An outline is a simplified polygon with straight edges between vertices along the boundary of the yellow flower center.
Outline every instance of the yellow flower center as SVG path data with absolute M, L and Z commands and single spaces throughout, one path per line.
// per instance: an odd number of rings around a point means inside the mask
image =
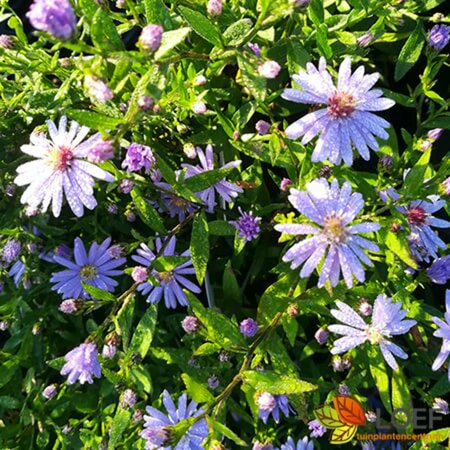
M 84 265 L 80 270 L 80 276 L 83 281 L 86 281 L 94 279 L 96 277 L 98 272 L 96 267 L 91 265 Z
M 169 283 L 173 278 L 173 276 L 174 276 L 172 271 L 168 271 L 164 272 L 157 272 L 155 275 L 155 276 L 159 282 Z
M 378 344 L 384 340 L 383 336 L 376 328 L 370 327 L 366 330 L 366 335 L 369 340 L 371 344 Z
M 347 93 L 342 92 L 338 92 L 329 98 L 328 103 L 328 112 L 335 118 L 341 118 L 350 116 L 354 112 L 355 108 L 356 100 L 353 96 Z
M 73 158 L 73 154 L 71 149 L 62 145 L 61 147 L 55 147 L 48 153 L 47 158 L 48 163 L 54 171 L 64 172 L 71 165 L 71 161 Z
M 330 242 L 338 244 L 345 242 L 347 236 L 347 232 L 343 223 L 343 220 L 339 217 L 333 215 L 326 218 L 324 222 L 324 232 L 327 238 Z

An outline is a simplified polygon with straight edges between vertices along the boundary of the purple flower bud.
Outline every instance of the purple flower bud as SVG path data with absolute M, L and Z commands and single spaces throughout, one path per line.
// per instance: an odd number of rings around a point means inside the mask
M 323 165 L 322 165 L 319 171 L 319 177 L 327 179 L 330 178 L 333 173 L 333 168 L 325 164 Z
M 39 209 L 31 206 L 28 206 L 24 208 L 24 214 L 28 217 L 32 217 L 36 216 L 39 212 Z
M 431 48 L 438 51 L 442 50 L 446 46 L 450 40 L 450 27 L 445 25 L 434 25 L 430 31 L 428 35 L 428 43 Z
M 430 139 L 434 141 L 438 140 L 441 136 L 444 130 L 441 128 L 436 128 L 428 131 L 427 136 Z
M 13 45 L 13 41 L 12 37 L 8 35 L 3 34 L 1 35 L 0 36 L 0 48 L 9 49 L 11 49 Z
M 197 114 L 205 114 L 207 111 L 207 107 L 205 103 L 201 101 L 198 101 L 192 105 L 192 111 Z
M 89 150 L 87 158 L 90 162 L 97 164 L 102 163 L 113 158 L 114 156 L 114 145 L 113 141 L 107 140 L 100 140 Z
M 257 238 L 260 232 L 260 227 L 261 217 L 253 216 L 253 213 L 250 211 L 249 213 L 245 212 L 239 207 L 240 216 L 238 220 L 229 222 L 239 231 L 238 236 L 248 242 L 252 240 Z
M 270 413 L 275 407 L 277 403 L 275 397 L 271 394 L 267 392 L 258 392 L 255 399 L 256 404 L 260 410 Z
M 135 222 L 136 218 L 136 214 L 132 211 L 127 211 L 125 215 L 127 221 L 131 223 Z
M 343 372 L 347 370 L 351 367 L 351 361 L 346 358 L 342 358 L 338 356 L 333 359 L 332 364 L 331 364 L 334 370 L 338 372 Z
M 53 384 L 46 387 L 42 392 L 43 397 L 48 400 L 50 400 L 56 396 L 58 391 L 56 385 Z
M 16 186 L 13 184 L 7 184 L 5 188 L 5 194 L 10 197 L 14 196 L 16 190 Z
M 275 61 L 271 60 L 270 61 L 266 61 L 259 66 L 258 69 L 259 74 L 263 77 L 267 79 L 275 79 L 281 70 L 281 66 Z
M 244 337 L 252 337 L 259 331 L 259 327 L 256 322 L 256 321 L 250 318 L 247 318 L 240 323 L 240 331 Z
M 377 419 L 377 414 L 373 411 L 369 411 L 365 413 L 366 420 L 371 423 L 375 422 Z
M 74 384 L 77 380 L 82 384 L 87 382 L 90 384 L 94 383 L 93 377 L 101 378 L 101 368 L 98 359 L 98 352 L 95 344 L 91 343 L 84 343 L 67 353 L 64 358 L 66 362 L 61 371 L 61 375 L 68 375 L 67 384 Z
M 7 331 L 9 328 L 9 323 L 7 321 L 3 320 L 1 321 L 0 322 L 0 331 Z
M 107 203 L 106 209 L 108 213 L 114 215 L 118 213 L 118 207 L 117 205 L 113 203 L 109 203 L 108 205 Z
M 134 172 L 138 171 L 143 168 L 145 168 L 145 172 L 149 173 L 151 169 L 155 162 L 155 159 L 151 148 L 147 146 L 135 143 L 133 143 L 128 147 L 126 157 L 122 163 L 122 168 L 127 168 L 127 172 Z
M 326 343 L 328 338 L 329 334 L 325 329 L 321 328 L 319 328 L 316 332 L 314 336 L 314 337 L 319 344 L 322 345 Z
M 134 184 L 132 180 L 128 179 L 124 179 L 120 182 L 119 187 L 119 188 L 123 194 L 129 194 L 133 188 L 134 186 Z
M 393 168 L 394 164 L 394 160 L 392 156 L 390 155 L 385 154 L 380 158 L 379 163 L 380 168 L 386 171 L 386 172 L 390 172 Z
M 207 6 L 207 13 L 211 16 L 220 16 L 222 13 L 223 3 L 222 5 L 222 0 L 209 0 Z
M 361 314 L 367 317 L 371 315 L 373 309 L 371 304 L 365 299 L 361 299 L 358 306 L 358 309 Z
M 318 421 L 319 420 L 313 420 L 309 422 L 308 423 L 308 427 L 310 431 L 311 431 L 310 436 L 315 438 L 320 437 L 321 437 L 326 433 L 327 429 L 321 425 Z
M 261 55 L 261 50 L 258 44 L 256 43 L 249 43 L 248 46 L 255 55 L 255 56 L 259 58 Z
M 446 195 L 450 195 L 450 177 L 449 177 L 444 180 L 442 184 L 442 188 L 444 192 Z
M 122 396 L 120 404 L 121 404 L 122 408 L 131 408 L 135 405 L 137 401 L 137 397 L 135 392 L 131 389 L 127 389 L 123 392 Z
M 272 444 L 267 442 L 263 443 L 256 441 L 253 446 L 252 449 L 253 450 L 274 450 L 274 448 Z
M 421 140 L 419 146 L 421 151 L 425 152 L 426 151 L 433 146 L 431 141 L 427 139 L 428 140 Z
M 448 415 L 450 411 L 448 402 L 441 398 L 435 398 L 433 402 L 432 409 L 439 413 L 446 415 Z
M 374 37 L 372 33 L 370 32 L 368 32 L 358 38 L 357 39 L 357 45 L 360 47 L 364 47 L 370 44 L 372 41 Z
M 340 395 L 342 395 L 346 396 L 350 395 L 350 388 L 345 384 L 340 384 L 338 388 L 338 391 Z
M 81 305 L 79 301 L 74 299 L 67 299 L 62 302 L 59 306 L 59 310 L 65 314 L 72 314 L 78 311 Z
M 14 261 L 19 255 L 21 251 L 21 243 L 18 241 L 14 239 L 9 239 L 5 244 L 2 251 L 2 259 L 5 264 L 8 265 Z
M 163 33 L 163 29 L 162 26 L 155 24 L 150 24 L 144 27 L 139 38 L 139 43 L 144 50 L 148 52 L 155 52 L 160 46 Z
M 137 266 L 133 268 L 132 275 L 131 275 L 134 282 L 138 283 L 142 283 L 147 281 L 148 277 L 148 271 L 146 267 L 142 266 Z
M 117 349 L 116 345 L 114 343 L 110 342 L 104 345 L 102 351 L 102 357 L 106 359 L 112 359 L 116 355 Z
M 213 376 L 209 377 L 207 381 L 208 383 L 209 388 L 213 389 L 214 390 L 218 388 L 220 384 L 219 379 L 216 375 L 211 375 Z
M 114 245 L 109 248 L 108 253 L 112 258 L 117 259 L 121 257 L 123 253 L 123 248 L 119 245 Z
M 138 409 L 134 411 L 132 420 L 136 423 L 141 422 L 143 419 L 143 414 L 142 410 Z
M 280 186 L 280 190 L 284 192 L 286 192 L 288 191 L 290 186 L 293 184 L 291 180 L 288 178 L 283 178 L 281 181 Z
M 42 331 L 42 325 L 39 323 L 35 324 L 34 324 L 32 328 L 32 334 L 35 336 L 40 335 Z
M 192 143 L 188 143 L 183 146 L 183 153 L 190 159 L 195 159 L 197 156 L 197 152 L 195 147 Z
M 294 7 L 296 8 L 300 8 L 308 6 L 311 0 L 294 0 Z
M 34 0 L 34 2 L 26 15 L 30 21 L 31 25 L 37 30 L 44 31 L 59 39 L 70 39 L 76 31 L 76 17 L 72 8 L 71 3 L 67 0 Z
M 289 305 L 287 309 L 287 312 L 290 317 L 298 317 L 300 313 L 299 308 L 297 304 L 292 303 L 292 304 Z
M 199 86 L 204 86 L 207 82 L 207 78 L 203 75 L 198 75 L 194 80 L 194 85 Z
M 144 112 L 146 112 L 152 109 L 154 104 L 154 102 L 152 98 L 146 95 L 142 95 L 138 100 L 137 104 L 140 110 Z
M 198 331 L 201 325 L 201 324 L 198 318 L 194 316 L 186 316 L 181 323 L 183 329 L 186 333 L 190 334 L 194 333 Z
M 272 125 L 267 122 L 263 120 L 260 120 L 256 123 L 255 128 L 258 134 L 262 135 L 266 135 L 270 129 L 271 126 Z
M 237 130 L 234 131 L 232 136 L 233 140 L 237 140 L 241 137 L 241 133 Z
M 85 84 L 89 97 L 94 101 L 101 103 L 105 103 L 113 98 L 113 92 L 103 80 L 99 78 L 94 76 L 89 75 L 85 77 Z
M 126 5 L 125 0 L 116 0 L 115 6 L 119 9 L 123 9 Z

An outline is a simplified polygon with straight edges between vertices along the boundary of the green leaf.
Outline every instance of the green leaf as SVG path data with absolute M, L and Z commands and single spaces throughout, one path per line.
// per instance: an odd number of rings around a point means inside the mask
M 287 58 L 288 66 L 290 74 L 297 74 L 300 69 L 306 69 L 306 64 L 311 60 L 311 56 L 303 46 L 302 44 L 294 41 L 289 41 L 287 44 Z
M 174 48 L 185 40 L 188 35 L 190 31 L 190 27 L 185 27 L 170 31 L 164 33 L 162 37 L 161 44 L 157 51 L 156 51 L 154 56 L 155 60 L 159 60 L 172 50 Z
M 56 370 L 60 371 L 64 365 L 65 363 L 65 358 L 63 357 L 60 357 L 53 359 L 46 362 L 48 366 Z M 3 368 L 2 366 L 2 376 L 4 375 Z M 1 381 L 0 383 L 0 388 L 1 386 Z
M 88 294 L 90 295 L 95 299 L 99 300 L 115 302 L 116 301 L 116 297 L 111 293 L 90 285 L 86 283 L 82 282 L 83 287 Z
M 209 403 L 214 401 L 214 395 L 205 387 L 204 383 L 200 382 L 201 381 L 195 379 L 186 373 L 182 373 L 181 377 L 186 386 L 188 394 L 195 402 L 200 403 Z
M 189 261 L 190 259 L 189 257 L 177 256 L 161 256 L 152 261 L 152 267 L 156 269 L 159 272 L 168 272 L 181 265 Z
M 213 45 L 218 47 L 222 47 L 221 34 L 217 27 L 210 22 L 204 15 L 197 11 L 188 8 L 181 5 L 179 8 L 183 16 L 192 28 L 194 32 Z
M 300 393 L 309 392 L 316 390 L 318 386 L 300 379 L 293 375 L 288 376 L 283 374 L 273 372 L 245 371 L 243 374 L 244 383 L 248 384 L 258 391 L 265 391 L 275 395 Z
M 217 311 L 207 308 L 205 308 L 195 296 L 188 292 L 187 293 L 188 298 L 195 314 L 206 329 L 208 339 L 214 343 L 218 344 L 222 348 L 237 347 L 246 347 L 246 343 L 237 326 L 229 318 Z
M 209 240 L 208 223 L 204 211 L 201 211 L 195 218 L 193 223 L 190 247 L 190 252 L 197 278 L 200 284 L 202 284 L 206 273 L 209 256 Z
M 208 355 L 213 354 L 218 352 L 221 348 L 219 345 L 211 343 L 205 343 L 198 347 L 196 351 L 195 349 L 194 355 L 200 356 L 203 355 Z
M 117 324 L 119 325 L 119 329 L 115 330 L 120 334 L 124 351 L 128 351 L 128 346 L 131 335 L 131 329 L 132 325 L 135 306 L 135 298 L 134 294 L 130 294 L 124 301 L 124 307 L 122 307 L 117 317 Z
M 324 21 L 324 10 L 323 1 L 321 0 L 312 0 L 309 5 L 308 8 L 308 15 L 309 17 L 316 27 L 320 27 L 321 23 L 322 25 Z
M 207 418 L 209 424 L 210 423 L 215 431 L 216 431 L 221 435 L 225 436 L 236 444 L 243 447 L 247 447 L 248 449 L 248 444 L 243 440 L 240 437 L 227 427 L 221 423 L 216 421 L 209 417 L 208 420 Z
M 369 347 L 368 356 L 368 360 L 371 374 L 375 382 L 375 384 L 378 389 L 383 404 L 389 413 L 392 413 L 392 409 L 389 390 L 389 378 L 382 354 L 378 346 L 374 345 Z
M 422 23 L 418 22 L 416 27 L 412 34 L 408 38 L 401 51 L 396 64 L 394 77 L 396 81 L 399 81 L 414 65 L 418 60 L 420 56 L 422 48 L 425 42 L 425 37 Z
M 417 162 L 413 167 L 408 173 L 405 179 L 404 184 L 404 188 L 409 196 L 418 193 L 423 186 L 425 177 L 426 170 L 427 170 L 431 154 L 432 146 L 425 151 Z
M 91 37 L 95 46 L 106 53 L 108 52 L 124 50 L 124 45 L 114 23 L 107 13 L 100 8 L 97 11 L 92 19 L 91 30 Z
M 433 128 L 439 128 L 450 129 L 450 113 L 444 113 L 440 115 L 425 123 L 424 125 L 428 128 L 432 129 Z
M 109 441 L 108 446 L 108 450 L 113 450 L 117 448 L 120 441 L 124 432 L 127 428 L 130 422 L 131 418 L 131 411 L 123 409 L 119 406 L 114 417 L 111 428 Z
M 153 206 L 147 201 L 143 197 L 140 190 L 135 186 L 131 192 L 132 199 L 138 213 L 143 222 L 155 231 L 164 235 L 166 234 L 166 230 L 163 222 L 161 218 Z
M 434 430 L 426 434 L 425 438 L 421 441 L 429 444 L 434 443 L 441 442 L 447 439 L 450 439 L 450 428 L 442 428 L 440 429 Z
M 244 87 L 248 89 L 255 99 L 260 101 L 264 101 L 266 97 L 266 86 L 267 82 L 265 78 L 259 75 L 255 70 L 252 63 L 240 55 L 237 55 L 237 59 L 240 71 L 240 77 L 241 79 L 240 84 Z
M 169 12 L 167 8 L 162 0 L 144 0 L 145 11 L 147 23 L 152 24 L 158 24 L 162 25 L 164 29 L 172 29 L 172 23 Z
M 410 251 L 408 242 L 406 236 L 403 232 L 399 232 L 395 233 L 385 228 L 382 228 L 379 233 L 382 240 L 390 250 L 406 264 L 411 267 L 415 269 L 417 268 L 417 264 Z
M 15 409 L 19 408 L 23 403 L 23 399 L 22 401 L 15 398 L 11 396 L 6 395 L 2 395 L 1 397 L 0 395 L 0 408 L 7 409 Z
M 136 330 L 133 335 L 130 346 L 129 351 L 130 355 L 134 353 L 139 353 L 142 358 L 146 356 L 151 345 L 153 337 L 157 319 L 157 304 L 151 304 L 138 324 Z
M 100 130 L 113 130 L 122 123 L 122 120 L 91 111 L 70 109 L 66 111 L 67 116 L 73 119 L 80 124 L 87 126 L 90 128 Z
M 401 368 L 398 369 L 393 371 L 392 382 L 392 406 L 394 410 L 398 409 L 402 409 L 402 415 L 398 414 L 396 418 L 396 423 L 401 423 L 404 418 L 406 427 L 405 429 L 406 433 L 413 433 L 413 421 L 409 420 L 413 415 L 413 407 L 411 395 L 408 385 L 408 383 Z
M 208 223 L 209 230 L 209 234 L 211 235 L 220 236 L 234 236 L 236 231 L 236 228 L 228 222 L 223 220 L 216 220 Z
M 213 170 L 206 171 L 193 176 L 183 180 L 183 185 L 193 192 L 200 192 L 212 186 L 222 180 L 230 173 L 234 170 L 233 166 L 228 168 L 224 168 Z M 178 188 L 178 183 L 174 188 Z
M 253 24 L 251 20 L 247 18 L 245 18 L 233 23 L 224 31 L 223 36 L 224 40 L 228 46 L 238 46 L 242 44 L 246 36 L 252 28 Z
M 13 29 L 15 32 L 17 37 L 22 44 L 28 45 L 27 37 L 23 29 L 23 25 L 19 18 L 15 16 L 11 16 L 13 17 L 10 17 L 7 23 L 9 28 Z
M 326 25 L 322 23 L 317 27 L 316 32 L 316 39 L 319 51 L 326 59 L 330 59 L 333 55 L 333 52 L 328 42 L 328 29 Z

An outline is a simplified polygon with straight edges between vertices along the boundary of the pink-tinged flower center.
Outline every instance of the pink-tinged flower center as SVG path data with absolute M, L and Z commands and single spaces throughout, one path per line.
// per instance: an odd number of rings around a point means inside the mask
M 48 160 L 54 171 L 58 171 L 62 172 L 66 170 L 71 165 L 71 161 L 73 158 L 73 154 L 71 149 L 67 147 L 62 146 L 55 148 L 49 152 Z
M 384 338 L 380 331 L 373 327 L 369 327 L 365 332 L 368 339 L 371 344 L 378 344 L 383 341 Z
M 420 225 L 424 224 L 426 217 L 426 213 L 424 209 L 420 207 L 417 206 L 412 208 L 408 210 L 407 214 L 407 219 L 410 224 L 415 225 Z
M 174 277 L 174 275 L 172 271 L 167 271 L 165 272 L 156 272 L 155 276 L 157 280 L 161 283 L 165 283 L 166 284 L 170 282 Z
M 97 276 L 97 269 L 95 266 L 91 265 L 84 265 L 80 270 L 80 276 L 82 280 L 82 281 L 86 281 L 91 280 Z
M 328 112 L 335 118 L 344 118 L 350 116 L 355 110 L 356 99 L 352 95 L 342 92 L 338 92 L 329 98 L 328 103 Z
M 348 234 L 343 223 L 342 218 L 333 215 L 326 218 L 324 222 L 324 233 L 328 240 L 333 243 L 339 244 L 345 242 Z

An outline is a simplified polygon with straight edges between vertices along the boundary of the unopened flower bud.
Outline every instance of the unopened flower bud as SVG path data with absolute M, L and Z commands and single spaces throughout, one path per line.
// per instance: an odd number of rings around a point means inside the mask
M 296 304 L 293 303 L 288 306 L 287 312 L 290 317 L 294 317 L 294 318 L 299 316 L 299 308 L 297 304 Z
M 207 107 L 205 103 L 201 101 L 198 101 L 192 105 L 192 111 L 196 113 L 197 114 L 205 114 L 207 111 Z
M 148 270 L 146 267 L 142 266 L 137 266 L 133 268 L 132 275 L 131 275 L 134 282 L 139 283 L 139 284 L 147 281 L 148 277 Z
M 321 345 L 325 344 L 328 338 L 329 334 L 325 329 L 321 328 L 319 328 L 316 332 L 314 336 L 314 337 L 319 344 Z
M 191 334 L 192 334 L 198 331 L 201 325 L 201 324 L 198 318 L 194 316 L 186 316 L 181 323 L 183 329 L 186 333 Z
M 160 25 L 154 24 L 149 24 L 143 28 L 142 32 L 139 38 L 139 43 L 144 50 L 148 52 L 155 52 L 160 46 L 163 33 L 163 29 Z
M 209 377 L 207 381 L 210 388 L 214 390 L 218 388 L 220 383 L 219 384 L 219 379 L 216 375 L 212 375 L 214 376 Z
M 62 302 L 59 306 L 59 310 L 65 314 L 73 314 L 78 311 L 81 307 L 81 303 L 79 300 L 73 299 L 67 299 Z
M 247 318 L 240 323 L 240 331 L 244 337 L 252 337 L 259 331 L 259 327 L 257 323 L 253 319 L 249 318 Z
M 275 61 L 271 60 L 270 61 L 266 61 L 259 66 L 258 69 L 259 74 L 263 77 L 267 79 L 272 79 L 276 78 L 281 70 L 281 66 Z
M 234 131 L 232 136 L 233 140 L 237 140 L 240 139 L 241 135 L 241 133 L 237 130 Z
M 271 125 L 267 122 L 263 120 L 260 120 L 256 123 L 255 128 L 258 134 L 262 135 L 266 135 L 269 132 Z
M 146 112 L 152 109 L 154 105 L 154 102 L 152 98 L 146 95 L 142 95 L 138 100 L 137 104 L 140 110 L 144 112 Z
M 126 409 L 127 408 L 131 408 L 136 404 L 137 398 L 136 394 L 133 390 L 129 389 L 127 389 L 123 392 L 120 403 L 122 407 L 122 408 Z
M 293 184 L 291 180 L 288 178 L 283 178 L 281 181 L 280 186 L 280 190 L 283 192 L 287 192 L 292 184 Z
M 89 97 L 94 101 L 101 103 L 105 103 L 113 98 L 113 92 L 103 80 L 99 78 L 94 76 L 89 75 L 85 77 L 85 84 Z
M 190 159 L 195 159 L 197 156 L 197 152 L 195 146 L 191 143 L 186 143 L 188 144 L 184 144 L 183 149 L 184 154 Z
M 12 37 L 8 35 L 3 34 L 1 35 L 0 36 L 0 48 L 9 49 L 11 49 L 13 46 L 13 39 Z
M 198 86 L 202 86 L 206 84 L 207 82 L 207 80 L 205 76 L 203 75 L 198 75 L 194 80 L 194 85 Z
M 119 187 L 122 193 L 127 194 L 129 194 L 133 188 L 134 186 L 134 185 L 133 181 L 129 179 L 124 179 L 120 182 Z
M 357 39 L 357 45 L 360 47 L 364 47 L 368 45 L 372 42 L 374 37 L 372 33 L 370 32 L 368 32 L 358 38 Z
M 88 161 L 97 164 L 102 163 L 113 158 L 114 156 L 114 145 L 113 141 L 107 140 L 101 140 L 95 144 L 89 151 L 87 157 Z
M 102 357 L 106 359 L 113 359 L 116 354 L 117 350 L 117 347 L 113 342 L 109 342 L 104 344 L 102 351 Z
M 42 391 L 42 395 L 46 400 L 50 400 L 56 396 L 58 391 L 56 385 L 53 384 L 48 386 Z
M 222 0 L 209 0 L 207 6 L 207 13 L 211 16 L 220 16 L 222 13 L 223 3 L 222 5 Z
M 444 130 L 441 128 L 436 128 L 428 131 L 427 136 L 430 139 L 434 141 L 438 140 L 441 136 Z
M 372 306 L 368 301 L 367 299 L 361 299 L 358 306 L 358 309 L 361 314 L 367 317 L 371 315 L 373 310 Z

